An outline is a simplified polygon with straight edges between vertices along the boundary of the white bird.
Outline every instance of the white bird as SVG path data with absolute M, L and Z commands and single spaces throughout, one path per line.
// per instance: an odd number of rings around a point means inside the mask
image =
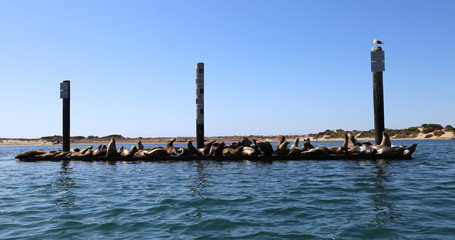
M 383 42 L 374 38 L 373 41 L 373 43 L 377 45 L 378 46 L 381 44 L 383 44 Z

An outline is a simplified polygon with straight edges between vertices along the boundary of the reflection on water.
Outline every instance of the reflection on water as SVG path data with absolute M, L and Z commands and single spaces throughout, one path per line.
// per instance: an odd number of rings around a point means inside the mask
M 195 178 L 193 182 L 190 186 L 190 197 L 196 199 L 200 198 L 204 198 L 203 193 L 204 195 L 204 190 L 207 186 L 207 180 L 210 176 L 206 171 L 206 166 L 207 162 L 201 161 L 197 161 L 196 164 L 196 173 Z M 190 214 L 186 214 L 187 216 L 195 218 L 203 218 L 203 213 L 202 215 L 203 207 L 202 209 L 200 205 L 196 206 L 194 211 Z
M 377 224 L 387 224 L 392 222 L 399 218 L 401 215 L 395 213 L 395 207 L 391 200 L 390 191 L 386 186 L 389 181 L 387 176 L 389 175 L 386 169 L 388 165 L 388 162 L 384 160 L 377 160 L 374 167 L 375 169 L 371 172 L 375 175 L 374 182 L 375 180 L 374 188 L 371 193 L 372 193 L 371 197 L 373 202 L 373 209 L 376 214 L 374 219 L 371 221 Z
M 207 184 L 207 179 L 209 175 L 206 171 L 206 166 L 207 162 L 200 161 L 196 161 L 196 169 L 197 173 L 195 177 L 194 181 L 190 188 L 190 196 L 193 198 L 201 198 L 204 192 L 204 188 L 206 188 Z
M 58 177 L 52 185 L 55 193 L 56 198 L 53 200 L 54 204 L 58 206 L 62 209 L 66 211 L 70 208 L 75 206 L 75 200 L 76 196 L 72 190 L 72 187 L 76 185 L 75 179 L 72 175 L 72 168 L 68 165 L 70 165 L 70 161 L 62 161 L 60 170 L 58 172 Z M 65 212 L 66 215 L 70 212 Z

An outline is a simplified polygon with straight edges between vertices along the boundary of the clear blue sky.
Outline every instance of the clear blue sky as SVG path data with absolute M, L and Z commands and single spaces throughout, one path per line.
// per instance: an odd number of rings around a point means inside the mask
M 370 71 L 370 51 L 373 37 L 383 40 L 386 59 L 386 70 L 384 74 L 385 120 L 386 128 L 404 128 L 424 123 L 455 124 L 455 0 L 419 1 L 286 1 L 189 0 L 135 1 L 48 1 L 0 0 L 0 71 L 1 101 L 0 137 L 37 137 L 62 134 L 62 103 L 59 97 L 59 83 L 66 79 L 71 80 L 71 136 L 122 134 L 127 137 L 182 136 L 195 136 L 195 63 L 205 62 L 205 136 L 263 134 L 307 134 L 327 129 L 368 130 L 374 128 L 373 116 L 372 75 Z

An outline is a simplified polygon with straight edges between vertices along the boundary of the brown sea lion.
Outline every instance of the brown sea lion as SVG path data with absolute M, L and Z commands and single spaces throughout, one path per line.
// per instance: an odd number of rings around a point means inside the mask
M 301 150 L 298 146 L 299 142 L 299 138 L 297 137 L 294 142 L 291 146 L 289 150 L 288 156 L 289 155 L 299 155 L 301 154 Z
M 67 156 L 70 156 L 72 158 L 86 158 L 91 157 L 93 152 L 92 150 L 93 146 L 89 146 L 91 147 L 88 147 L 80 151 L 71 153 L 71 154 Z
M 196 149 L 193 145 L 192 141 L 190 140 L 188 140 L 187 143 L 187 148 L 190 156 L 198 156 L 202 155 L 202 153 Z
M 150 157 L 154 158 L 155 157 L 168 156 L 168 154 L 167 149 L 163 148 L 153 148 L 155 149 L 147 150 L 142 151 L 142 152 L 145 157 Z
M 406 156 L 410 156 L 415 152 L 417 145 L 418 144 L 414 144 L 410 147 L 405 149 L 406 150 L 402 153 Z
M 108 145 L 106 152 L 106 157 L 115 157 L 119 155 L 119 154 L 116 148 L 116 143 L 114 138 L 111 138 L 111 140 L 109 144 Z
M 242 146 L 247 147 L 251 147 L 252 142 L 247 138 L 245 137 L 243 137 L 242 142 L 241 140 Z
M 172 145 L 176 141 L 175 137 L 174 139 L 170 140 L 167 145 L 167 154 L 171 156 L 188 156 L 189 154 L 189 153 L 188 149 L 176 147 Z
M 137 146 L 138 144 L 137 149 L 138 150 L 144 150 L 144 147 L 141 141 L 142 140 L 139 140 Z
M 383 132 L 383 137 L 380 145 L 374 145 L 371 147 L 377 150 L 377 155 L 390 156 L 402 157 L 403 156 L 411 156 L 412 154 L 416 149 L 417 144 L 413 144 L 410 148 L 403 146 L 392 147 L 391 141 L 389 135 L 385 132 Z
M 221 143 L 214 143 L 211 148 L 210 153 L 211 156 L 222 156 L 224 147 L 225 147 L 225 145 L 224 141 L 219 142 Z
M 365 142 L 362 144 L 358 143 L 355 139 L 354 137 L 350 136 L 349 139 L 350 143 L 347 145 L 349 146 L 355 143 L 356 145 L 349 147 L 348 152 L 351 153 L 361 154 L 370 155 L 374 155 L 377 153 L 377 149 L 370 143 L 369 142 Z
M 177 140 L 175 139 L 176 138 L 172 139 L 168 142 L 166 147 L 167 153 L 167 154 L 172 156 L 173 155 L 177 155 L 176 152 L 177 149 L 174 145 L 173 147 L 173 143 Z
M 242 146 L 242 142 L 238 141 L 240 142 L 233 142 L 226 147 L 231 148 L 235 149 L 239 147 L 240 146 Z
M 347 153 L 348 148 L 349 140 L 348 134 L 344 134 L 344 141 L 343 145 L 339 147 L 337 146 L 332 147 L 328 147 L 329 150 L 331 154 L 336 154 Z
M 107 147 L 108 146 L 100 144 L 102 145 L 99 145 L 98 147 L 92 154 L 93 157 L 97 157 L 106 156 L 107 148 Z
M 38 155 L 45 154 L 46 152 L 47 151 L 39 150 L 30 150 L 32 151 L 28 151 L 23 153 L 16 156 L 17 159 L 21 159 L 32 158 Z
M 348 135 L 348 143 L 347 147 L 349 148 L 361 145 L 361 144 L 358 143 L 358 142 L 352 133 L 349 132 Z
M 226 156 L 240 156 L 242 153 L 244 147 L 242 146 L 240 146 L 236 148 L 235 149 L 230 147 L 227 147 L 223 149 L 223 155 Z
M 389 135 L 385 132 L 383 132 L 382 135 L 382 137 L 383 135 L 382 140 L 380 145 L 384 146 L 388 146 L 391 147 L 391 141 Z
M 62 153 L 62 151 L 50 151 L 43 154 L 37 155 L 34 157 L 46 159 L 51 159 Z
M 265 156 L 271 156 L 275 154 L 273 147 L 270 142 L 266 141 L 258 141 L 257 143 L 255 139 L 253 139 L 253 141 L 258 148 L 261 153 Z
M 310 139 L 311 138 L 306 138 L 308 139 L 304 139 L 304 141 L 303 145 L 301 149 L 302 152 L 307 151 L 314 148 L 315 147 L 311 144 Z
M 302 152 L 302 154 L 307 155 L 328 155 L 330 154 L 330 150 L 326 147 L 322 145 L 320 145 L 315 148 L 309 149 L 308 151 Z
M 284 143 L 286 138 L 285 137 L 285 136 L 280 135 L 278 139 L 276 150 L 278 150 L 281 144 Z
M 254 148 L 250 147 L 243 147 L 242 154 L 244 156 L 257 157 L 258 154 L 257 153 Z
M 132 155 L 129 151 L 122 146 L 121 147 L 118 152 L 121 157 L 131 157 Z
M 213 142 L 214 144 L 216 140 L 212 139 L 211 141 L 206 144 L 205 145 L 202 152 L 204 156 L 205 155 L 209 155 L 210 154 L 210 150 L 213 144 Z
M 289 145 L 289 141 L 285 141 L 283 142 L 279 145 L 275 151 L 275 154 L 278 155 L 287 155 L 289 154 L 289 150 L 288 145 Z

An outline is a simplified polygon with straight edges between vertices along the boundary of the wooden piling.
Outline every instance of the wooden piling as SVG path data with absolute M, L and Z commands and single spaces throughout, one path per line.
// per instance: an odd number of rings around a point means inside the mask
M 63 131 L 62 135 L 63 139 L 63 143 L 62 150 L 65 151 L 69 151 L 70 149 L 70 81 L 68 80 L 64 80 L 60 85 L 60 98 L 62 98 L 63 112 Z
M 380 144 L 382 140 L 382 135 L 384 131 L 385 127 L 384 114 L 384 106 L 383 83 L 383 71 L 385 71 L 384 56 L 384 52 L 380 46 L 376 46 L 371 49 L 371 68 L 373 79 L 373 89 L 374 111 L 374 116 L 375 138 L 375 144 Z
M 204 146 L 204 63 L 197 63 L 196 66 L 196 136 L 197 148 L 203 148 Z

